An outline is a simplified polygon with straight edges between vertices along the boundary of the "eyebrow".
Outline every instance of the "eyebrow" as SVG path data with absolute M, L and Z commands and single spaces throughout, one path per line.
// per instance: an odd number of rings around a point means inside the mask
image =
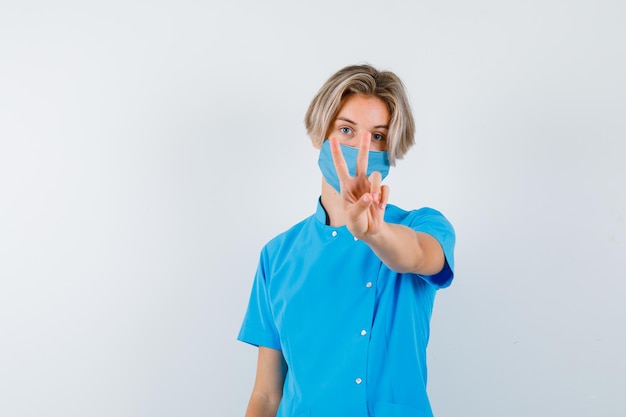
M 355 125 L 357 124 L 353 121 L 347 118 L 343 117 L 337 117 L 336 120 L 341 120 L 347 122 L 351 124 Z M 378 126 L 374 126 L 374 128 L 379 129 L 389 129 L 389 126 L 387 125 L 376 125 Z

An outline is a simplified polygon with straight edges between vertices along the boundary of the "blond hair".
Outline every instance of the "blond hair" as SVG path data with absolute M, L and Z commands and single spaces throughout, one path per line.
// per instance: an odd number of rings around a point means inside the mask
M 404 85 L 397 75 L 389 71 L 379 71 L 369 64 L 348 66 L 340 70 L 330 77 L 320 89 L 310 104 L 305 116 L 305 124 L 308 135 L 316 148 L 320 148 L 331 125 L 336 117 L 344 97 L 353 94 L 359 94 L 376 97 L 382 100 L 387 106 L 391 116 L 387 141 L 388 158 L 391 165 L 395 165 L 395 161 L 402 158 L 414 143 L 415 123 Z

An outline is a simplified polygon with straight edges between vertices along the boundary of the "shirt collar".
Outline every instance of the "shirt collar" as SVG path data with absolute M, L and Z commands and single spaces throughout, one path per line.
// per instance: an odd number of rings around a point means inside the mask
M 321 196 L 320 196 L 317 203 L 317 207 L 315 215 L 315 218 L 320 222 L 325 225 L 330 225 L 330 220 L 328 215 L 326 211 L 321 202 Z

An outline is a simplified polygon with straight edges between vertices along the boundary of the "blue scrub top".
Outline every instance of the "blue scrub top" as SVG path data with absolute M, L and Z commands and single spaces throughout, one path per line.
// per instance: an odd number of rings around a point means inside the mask
M 385 266 L 366 244 L 354 238 L 345 226 L 335 227 L 326 225 L 326 214 L 319 201 L 316 213 L 268 242 L 262 251 L 248 307 L 238 339 L 249 344 L 281 350 L 288 366 L 278 417 L 431 417 L 432 413 L 426 390 L 426 351 L 429 335 L 429 326 L 436 290 L 449 286 L 453 278 L 455 233 L 452 226 L 440 212 L 429 208 L 407 211 L 387 204 L 384 221 L 405 225 L 415 230 L 433 235 L 442 246 L 446 259 L 446 267 L 435 276 L 396 273 Z

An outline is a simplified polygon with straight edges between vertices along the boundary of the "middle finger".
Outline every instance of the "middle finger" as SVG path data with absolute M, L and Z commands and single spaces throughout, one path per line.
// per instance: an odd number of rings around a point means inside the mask
M 361 136 L 360 141 L 356 167 L 356 176 L 367 175 L 367 171 L 369 152 L 371 137 L 371 133 L 365 131 Z

